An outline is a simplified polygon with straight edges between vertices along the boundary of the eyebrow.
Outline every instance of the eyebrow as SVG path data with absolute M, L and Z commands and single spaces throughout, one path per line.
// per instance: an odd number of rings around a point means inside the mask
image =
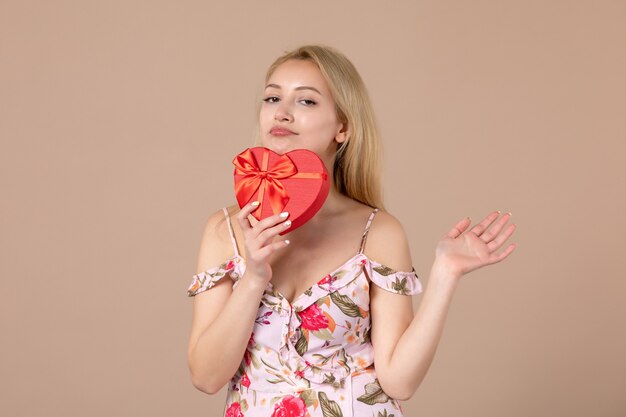
M 316 92 L 320 95 L 322 95 L 322 93 L 317 89 L 313 87 L 309 86 L 299 86 L 301 87 L 296 87 L 295 90 L 312 90 Z M 274 88 L 281 89 L 281 87 L 279 85 L 275 84 L 269 84 L 265 87 L 266 89 L 271 87 Z

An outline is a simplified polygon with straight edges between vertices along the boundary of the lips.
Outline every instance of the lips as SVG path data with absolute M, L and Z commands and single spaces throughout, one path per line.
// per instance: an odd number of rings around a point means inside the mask
M 270 134 L 271 134 L 275 136 L 283 136 L 296 135 L 296 133 L 286 128 L 282 127 L 274 127 L 270 130 Z

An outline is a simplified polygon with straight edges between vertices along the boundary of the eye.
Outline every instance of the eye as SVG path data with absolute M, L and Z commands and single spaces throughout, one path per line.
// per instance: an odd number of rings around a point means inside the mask
M 308 106 L 313 106 L 317 104 L 315 101 L 307 99 L 305 99 L 301 100 L 301 102 Z
M 272 96 L 263 99 L 264 102 L 271 103 L 275 103 L 279 100 L 278 97 Z

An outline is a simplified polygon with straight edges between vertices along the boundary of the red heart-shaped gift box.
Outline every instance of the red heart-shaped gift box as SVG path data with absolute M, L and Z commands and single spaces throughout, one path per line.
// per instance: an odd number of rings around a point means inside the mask
M 310 151 L 303 149 L 294 150 L 281 155 L 263 147 L 248 148 L 233 159 L 234 166 L 235 193 L 240 208 L 253 201 L 260 201 L 260 206 L 252 213 L 255 218 L 259 220 L 284 211 L 289 212 L 289 218 L 292 223 L 290 228 L 280 233 L 282 235 L 291 231 L 304 224 L 313 217 L 322 206 L 329 193 L 330 185 L 328 172 L 324 164 L 316 154 Z

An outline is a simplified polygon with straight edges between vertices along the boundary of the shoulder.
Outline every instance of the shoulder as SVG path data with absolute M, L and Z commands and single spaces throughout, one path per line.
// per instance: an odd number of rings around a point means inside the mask
M 219 209 L 209 215 L 205 223 L 201 241 L 200 250 L 198 258 L 197 272 L 199 273 L 222 263 L 226 260 L 234 256 L 234 251 L 230 237 L 227 220 L 223 209 Z M 230 216 L 239 211 L 232 207 L 227 209 Z
M 374 217 L 369 230 L 364 253 L 371 259 L 397 271 L 412 271 L 412 264 L 409 246 L 405 231 L 401 223 L 396 217 L 385 211 L 379 210 Z
M 224 232 L 228 232 L 228 228 L 226 220 L 225 208 L 232 222 L 236 221 L 235 217 L 240 210 L 238 206 L 234 205 L 221 208 L 211 213 L 207 218 L 205 228 L 216 230 L 220 230 Z M 228 233 L 225 234 L 228 235 Z

